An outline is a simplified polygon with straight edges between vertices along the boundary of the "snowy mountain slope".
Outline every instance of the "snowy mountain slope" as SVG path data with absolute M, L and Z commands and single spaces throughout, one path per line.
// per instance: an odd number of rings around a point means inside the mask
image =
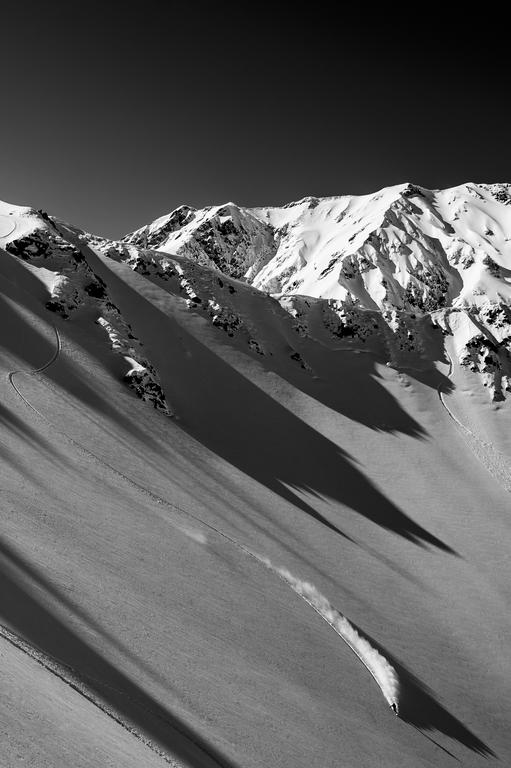
M 152 768 L 160 768 L 167 764 L 161 757 L 149 750 L 147 746 L 121 728 L 73 689 L 14 646 L 6 642 L 2 648 L 3 666 L 2 688 L 4 695 L 2 730 L 2 743 L 4 766 L 16 765 L 22 755 L 24 764 L 42 766 L 54 765 L 56 755 L 62 766 L 69 765 L 85 768 L 91 767 L 91 754 L 98 765 L 115 765 L 138 768 L 142 765 Z M 31 740 L 26 739 L 29 731 L 32 735 Z M 23 697 L 19 695 L 21 689 L 24 693 Z
M 509 763 L 510 632 L 509 497 L 442 406 L 438 393 L 479 433 L 511 455 L 507 403 L 492 409 L 470 367 L 447 364 L 455 341 L 467 346 L 455 322 L 465 311 L 395 309 L 390 322 L 379 304 L 363 306 L 358 297 L 270 296 L 247 281 L 182 253 L 168 253 L 149 243 L 107 242 L 34 211 L 6 208 L 0 221 L 0 326 L 3 330 L 0 360 L 0 493 L 3 509 L 0 549 L 0 623 L 42 653 L 80 672 L 94 698 L 181 766 L 339 766 L 449 766 L 456 756 L 465 766 L 485 766 L 494 755 Z M 102 711 L 69 693 L 69 718 L 55 701 L 55 682 L 48 671 L 33 679 L 31 711 L 21 697 L 32 667 L 11 650 L 12 665 L 2 681 L 5 702 L 13 702 L 26 730 L 0 711 L 8 764 L 67 765 L 76 743 L 77 765 L 104 759 L 120 768 L 133 743 L 144 746 Z M 396 718 L 368 672 L 345 643 L 296 592 L 324 595 L 331 615 L 347 617 L 357 634 L 397 671 L 400 718 Z M 127 356 L 153 370 L 173 419 L 137 399 L 123 379 L 130 365 Z M 118 321 L 113 336 L 98 321 L 110 307 Z M 449 301 L 455 302 L 456 279 L 448 272 Z M 274 573 L 240 547 L 272 562 Z M 160 764 L 157 754 L 148 747 L 146 764 Z M 49 740 L 45 728 L 59 727 L 59 738 Z M 291 574 L 295 591 L 276 572 Z M 440 325 L 449 321 L 453 336 L 445 336 Z M 292 205 L 282 215 L 295 216 Z
M 241 279 L 262 290 L 278 295 L 307 328 L 307 303 L 297 297 L 302 296 L 325 300 L 326 325 L 340 336 L 381 339 L 384 324 L 386 337 L 396 337 L 389 358 L 399 365 L 401 350 L 421 352 L 421 336 L 413 331 L 417 317 L 429 316 L 445 331 L 457 336 L 458 362 L 480 373 L 494 400 L 502 400 L 510 387 L 511 293 L 509 279 L 511 264 L 511 185 L 484 185 L 468 184 L 436 193 L 407 183 L 361 197 L 311 198 L 280 208 L 244 209 L 231 204 L 197 211 L 185 206 L 126 237 L 125 242 L 188 258 Z
M 0 241 L 6 252 L 26 262 L 33 274 L 48 290 L 46 308 L 66 319 L 75 314 L 94 315 L 94 320 L 104 331 L 113 350 L 124 358 L 126 365 L 125 377 L 129 384 L 142 399 L 146 399 L 163 412 L 170 413 L 160 386 L 157 375 L 145 357 L 140 343 L 133 335 L 114 305 L 109 301 L 101 282 L 84 259 L 78 247 L 63 237 L 61 227 L 43 211 L 2 205 L 2 220 L 5 224 L 4 234 Z M 76 237 L 79 233 L 73 229 L 73 233 Z

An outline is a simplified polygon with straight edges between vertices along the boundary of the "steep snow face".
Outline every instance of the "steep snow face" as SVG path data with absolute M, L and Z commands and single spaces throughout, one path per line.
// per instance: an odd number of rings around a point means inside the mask
M 368 341 L 370 335 L 381 337 L 383 324 L 396 336 L 395 352 L 420 352 L 420 337 L 411 329 L 418 317 L 431 317 L 447 334 L 463 327 L 464 344 L 457 344 L 460 362 L 481 374 L 494 399 L 503 399 L 503 391 L 509 388 L 511 337 L 510 309 L 511 301 L 511 185 L 466 184 L 442 191 L 432 191 L 409 184 L 393 186 L 370 195 L 306 199 L 281 207 L 247 209 L 231 204 L 199 210 L 183 207 L 124 238 L 125 244 L 145 245 L 167 254 L 184 256 L 244 281 L 265 292 L 277 294 L 283 306 L 289 309 L 304 329 L 312 327 L 307 304 L 298 298 L 303 296 L 324 300 L 327 329 L 334 330 L 334 336 Z M 452 313 L 462 313 L 470 322 L 447 320 Z

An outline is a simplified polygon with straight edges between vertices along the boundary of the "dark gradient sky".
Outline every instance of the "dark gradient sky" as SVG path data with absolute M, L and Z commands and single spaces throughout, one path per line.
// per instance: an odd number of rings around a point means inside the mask
M 99 234 L 118 236 L 184 203 L 199 206 L 232 200 L 245 205 L 280 204 L 308 195 L 363 193 L 406 180 L 434 188 L 470 181 L 511 181 L 509 45 L 502 6 L 480 5 L 472 17 L 469 3 L 457 4 L 454 13 L 422 3 L 388 4 L 379 12 L 347 13 L 344 6 L 310 2 L 303 10 L 300 4 L 156 2 L 123 3 L 71 2 L 25 2 L 1 9 L 1 160 L 0 199 L 40 207 Z

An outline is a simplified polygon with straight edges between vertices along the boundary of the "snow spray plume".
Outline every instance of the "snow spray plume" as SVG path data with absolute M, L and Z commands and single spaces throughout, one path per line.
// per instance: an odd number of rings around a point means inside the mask
M 394 712 L 398 715 L 399 695 L 399 680 L 395 669 L 381 653 L 371 646 L 367 640 L 359 635 L 348 619 L 333 607 L 325 596 L 320 593 L 311 583 L 299 579 L 292 575 L 287 569 L 276 567 L 266 558 L 253 554 L 263 564 L 285 582 L 323 618 L 336 632 L 359 658 L 375 680 L 387 702 Z

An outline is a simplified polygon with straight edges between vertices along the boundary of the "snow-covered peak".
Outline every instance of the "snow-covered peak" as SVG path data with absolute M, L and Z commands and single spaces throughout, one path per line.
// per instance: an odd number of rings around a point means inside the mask
M 402 304 L 411 273 L 440 266 L 454 267 L 457 261 L 479 265 L 460 283 L 452 272 L 447 276 L 449 300 L 459 298 L 461 302 L 478 294 L 485 256 L 501 266 L 508 257 L 511 229 L 510 186 L 505 184 L 479 185 L 470 183 L 442 191 L 431 191 L 409 183 L 388 187 L 369 195 L 319 198 L 311 197 L 280 207 L 243 208 L 232 203 L 196 210 L 185 205 L 124 238 L 125 242 L 162 251 L 169 254 L 188 256 L 201 264 L 208 265 L 272 293 L 305 294 L 321 298 L 344 300 L 355 288 L 355 297 L 366 307 L 381 307 L 389 297 L 384 280 L 391 280 L 391 303 Z M 487 289 L 494 298 L 497 290 L 489 276 Z
M 480 350 L 489 341 L 511 337 L 511 328 L 503 318 L 511 304 L 511 184 L 478 184 L 470 182 L 445 190 L 431 190 L 409 183 L 398 184 L 367 195 L 351 196 L 310 197 L 282 206 L 247 208 L 230 203 L 201 209 L 181 208 L 126 237 L 124 242 L 152 248 L 171 256 L 181 256 L 239 279 L 263 291 L 279 296 L 282 304 L 301 315 L 297 308 L 305 306 L 299 299 L 300 295 L 332 303 L 353 317 L 353 313 L 376 312 L 392 323 L 405 327 L 412 321 L 404 316 L 459 312 L 471 314 L 470 323 L 451 325 L 476 328 Z M 487 374 L 488 355 L 483 351 L 475 368 Z M 491 363 L 507 371 L 506 360 Z
M 257 334 L 257 320 L 246 317 L 244 307 L 254 289 L 277 298 L 300 332 L 327 343 L 366 344 L 377 350 L 394 365 L 429 365 L 427 336 L 432 323 L 456 337 L 457 359 L 479 374 L 498 400 L 511 385 L 511 184 L 476 184 L 471 182 L 444 190 L 429 190 L 407 182 L 358 196 L 307 197 L 287 205 L 249 208 L 231 202 L 199 209 L 183 205 L 114 243 L 67 227 L 72 244 L 81 239 L 154 281 L 170 283 L 192 311 L 207 311 L 213 324 L 237 335 L 243 330 L 250 350 L 270 349 L 271 343 Z M 38 275 L 50 288 L 52 305 L 67 315 L 80 305 L 92 281 L 75 247 L 62 236 L 62 224 L 41 211 L 3 204 L 0 208 L 0 246 L 39 269 Z M 247 292 L 226 284 L 224 278 L 246 284 Z

